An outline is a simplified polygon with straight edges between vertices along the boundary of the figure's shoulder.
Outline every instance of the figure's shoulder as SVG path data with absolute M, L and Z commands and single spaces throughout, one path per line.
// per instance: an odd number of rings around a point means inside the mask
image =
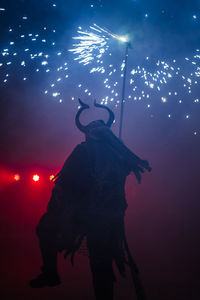
M 83 142 L 79 144 L 75 146 L 75 147 L 72 152 L 70 156 L 75 156 L 79 155 L 78 156 L 82 155 L 87 152 L 86 145 L 86 144 L 87 143 Z
M 86 147 L 86 142 L 81 142 L 80 144 L 76 145 L 73 151 L 74 152 L 81 151 L 85 151 Z
M 66 167 L 69 168 L 69 167 L 74 165 L 75 162 L 79 162 L 84 157 L 86 152 L 84 143 L 85 142 L 81 143 L 75 146 L 75 147 L 65 161 L 63 165 L 62 169 L 66 169 Z

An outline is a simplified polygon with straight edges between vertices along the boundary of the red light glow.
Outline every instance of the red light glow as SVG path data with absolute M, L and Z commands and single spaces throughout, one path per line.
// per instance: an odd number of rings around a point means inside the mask
M 15 181 L 19 181 L 20 179 L 20 175 L 19 174 L 15 174 L 13 177 Z
M 32 178 L 34 182 L 38 182 L 40 179 L 39 175 L 35 174 L 35 176 L 34 174 Z

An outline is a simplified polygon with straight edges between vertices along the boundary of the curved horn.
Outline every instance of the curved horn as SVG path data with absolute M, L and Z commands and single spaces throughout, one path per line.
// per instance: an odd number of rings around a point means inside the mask
M 83 111 L 84 110 L 89 108 L 89 105 L 85 104 L 84 102 L 79 99 L 78 99 L 81 106 L 81 107 L 78 111 L 75 118 L 76 125 L 79 130 L 85 133 L 86 131 L 86 126 L 82 125 L 80 122 L 80 116 Z
M 107 110 L 109 114 L 109 120 L 107 121 L 106 126 L 110 128 L 113 122 L 114 122 L 115 116 L 111 109 L 104 105 L 100 104 L 97 103 L 95 99 L 94 104 L 94 106 L 97 107 L 102 108 Z

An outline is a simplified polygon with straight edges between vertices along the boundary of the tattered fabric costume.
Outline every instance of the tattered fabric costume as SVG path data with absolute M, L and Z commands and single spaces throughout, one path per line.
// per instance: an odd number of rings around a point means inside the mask
M 115 280 L 112 264 L 115 262 L 121 275 L 125 277 L 125 265 L 129 264 L 136 289 L 136 293 L 139 300 L 145 300 L 145 295 L 139 277 L 138 270 L 133 260 L 128 247 L 125 235 L 124 224 L 125 211 L 127 207 L 125 196 L 125 179 L 133 171 L 139 183 L 144 169 L 151 170 L 147 161 L 141 159 L 128 149 L 112 132 L 110 128 L 114 120 L 114 114 L 108 107 L 100 105 L 95 102 L 94 106 L 106 109 L 109 113 L 109 120 L 106 124 L 101 120 L 94 121 L 84 127 L 80 122 L 80 116 L 83 110 L 90 108 L 80 100 L 79 100 L 81 107 L 76 116 L 76 125 L 86 135 L 86 140 L 77 146 L 75 148 L 64 164 L 62 169 L 56 176 L 51 198 L 48 204 L 47 211 L 42 217 L 36 229 L 39 240 L 43 260 L 42 273 L 40 276 L 30 282 L 32 287 L 39 287 L 55 285 L 60 282 L 57 272 L 57 253 L 63 251 L 65 256 L 71 255 L 72 264 L 74 259 L 74 255 L 81 245 L 83 239 L 86 238 L 88 252 L 93 279 L 94 292 L 97 300 L 113 300 L 113 284 Z

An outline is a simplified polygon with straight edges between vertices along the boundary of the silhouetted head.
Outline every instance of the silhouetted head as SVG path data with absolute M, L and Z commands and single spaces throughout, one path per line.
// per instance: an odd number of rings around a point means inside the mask
M 94 105 L 96 107 L 98 107 L 104 109 L 109 113 L 109 118 L 106 124 L 103 120 L 96 120 L 91 122 L 87 125 L 85 125 L 81 124 L 80 120 L 80 116 L 82 112 L 86 109 L 89 109 L 89 106 L 79 99 L 79 104 L 80 102 L 81 107 L 77 113 L 76 115 L 75 122 L 76 120 L 76 125 L 80 131 L 81 131 L 86 135 L 86 139 L 90 138 L 97 139 L 96 133 L 102 131 L 106 130 L 104 129 L 109 129 L 113 123 L 115 117 L 114 114 L 107 106 L 103 105 L 97 104 L 95 100 Z

